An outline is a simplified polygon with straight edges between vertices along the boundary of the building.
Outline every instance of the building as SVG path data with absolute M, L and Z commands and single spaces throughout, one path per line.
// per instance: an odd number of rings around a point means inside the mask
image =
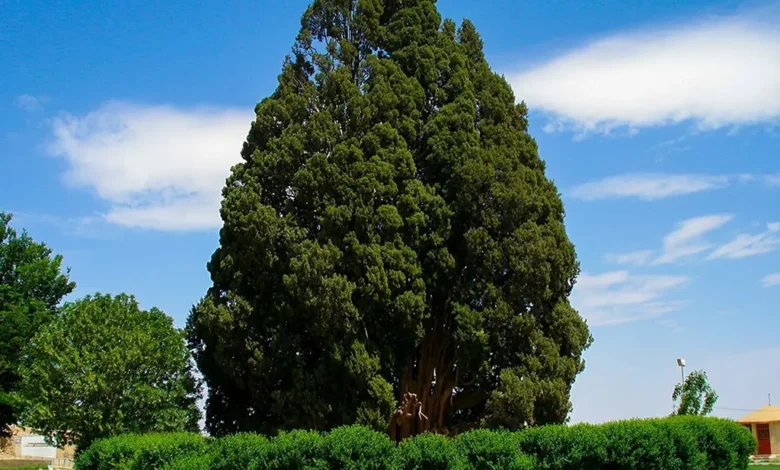
M 780 454 L 780 407 L 774 406 L 766 406 L 739 419 L 738 422 L 751 430 L 758 443 L 758 455 L 769 455 Z
M 73 464 L 73 456 L 75 449 L 71 446 L 61 449 L 47 444 L 44 437 L 36 434 L 27 429 L 11 426 L 12 436 L 8 438 L 0 438 L 0 461 L 19 460 L 40 463 L 45 462 L 50 465 L 55 469 L 63 469 L 72 468 Z

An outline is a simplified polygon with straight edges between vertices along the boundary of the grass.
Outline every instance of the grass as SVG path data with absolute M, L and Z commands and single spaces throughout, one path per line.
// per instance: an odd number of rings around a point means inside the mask
M 47 469 L 49 461 L 21 460 L 0 460 L 0 469 L 28 470 L 34 470 Z

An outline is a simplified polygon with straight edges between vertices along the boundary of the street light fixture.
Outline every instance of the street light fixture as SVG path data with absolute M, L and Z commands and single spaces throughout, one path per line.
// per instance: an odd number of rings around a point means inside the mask
M 682 382 L 680 383 L 684 383 L 685 379 L 684 372 L 684 368 L 686 364 L 686 363 L 685 359 L 681 358 L 678 358 L 677 361 L 678 366 L 681 368 L 681 378 Z

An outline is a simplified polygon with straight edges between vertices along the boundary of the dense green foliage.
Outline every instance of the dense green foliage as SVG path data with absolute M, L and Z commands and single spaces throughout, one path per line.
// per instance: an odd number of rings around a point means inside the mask
M 482 53 L 482 42 L 472 22 L 442 21 L 433 0 L 316 0 L 304 13 L 292 56 L 284 63 L 275 93 L 260 102 L 242 152 L 243 161 L 234 167 L 223 191 L 221 241 L 208 266 L 213 284 L 189 318 L 190 343 L 209 388 L 206 428 L 216 436 L 238 431 L 273 432 L 298 428 L 324 430 L 344 424 L 361 423 L 400 438 L 428 430 L 455 433 L 482 426 L 520 429 L 529 424 L 564 423 L 570 411 L 570 386 L 583 368 L 582 352 L 592 342 L 587 325 L 567 301 L 579 269 L 574 249 L 565 232 L 563 204 L 528 131 L 527 108 L 517 103 L 508 82 L 491 70 Z M 415 393 L 414 413 L 392 415 L 405 392 Z
M 401 441 L 396 452 L 397 457 L 396 463 L 398 470 L 468 470 L 467 459 L 456 445 L 453 440 L 439 434 L 426 433 L 418 435 L 414 438 Z
M 750 454 L 755 450 L 756 443 L 751 433 L 742 426 L 732 421 L 720 419 L 686 416 L 661 419 L 619 421 L 600 425 L 552 426 L 530 429 L 517 435 L 520 449 L 525 453 L 536 457 L 536 468 L 540 470 L 581 470 L 626 469 L 666 470 L 674 469 L 699 470 L 726 470 L 747 468 Z
M 455 441 L 458 448 L 469 464 L 467 468 L 477 470 L 496 470 L 500 469 L 517 470 L 530 470 L 534 468 L 534 461 L 532 457 L 521 452 L 517 440 L 518 434 L 504 431 L 477 430 L 462 435 Z
M 17 389 L 19 380 L 18 367 L 21 361 L 21 352 L 40 327 L 52 319 L 61 300 L 75 288 L 75 284 L 69 280 L 67 270 L 64 274 L 61 267 L 62 259 L 60 255 L 52 256 L 52 251 L 44 244 L 35 242 L 24 231 L 20 236 L 10 225 L 11 215 L 0 211 L 0 436 L 10 436 L 9 425 L 16 424 L 18 412 L 13 394 Z
M 686 377 L 684 382 L 675 386 L 673 393 L 672 398 L 677 404 L 675 415 L 694 415 L 705 416 L 711 413 L 718 398 L 718 395 L 708 382 L 706 372 L 702 371 L 693 371 Z
M 209 456 L 208 467 L 211 470 L 245 470 L 249 468 L 254 460 L 259 456 L 269 455 L 270 445 L 269 441 L 266 437 L 254 434 L 234 434 L 221 439 L 213 443 Z
M 200 470 L 386 470 L 664 470 L 745 470 L 756 444 L 751 434 L 735 422 L 719 419 L 687 416 L 658 419 L 621 421 L 602 425 L 544 426 L 518 432 L 479 430 L 463 433 L 453 439 L 433 434 L 421 434 L 394 445 L 387 435 L 358 426 L 340 427 L 325 435 L 311 431 L 292 431 L 270 439 L 252 434 L 242 434 L 215 439 L 182 434 L 138 436 L 129 435 L 98 441 L 78 458 L 76 470 L 133 469 Z
M 76 467 L 82 470 L 144 470 L 159 469 L 170 463 L 183 458 L 192 460 L 197 458 L 199 454 L 205 456 L 209 443 L 199 434 L 182 433 L 152 434 L 143 435 L 127 434 L 107 439 L 97 440 L 77 457 Z
M 29 358 L 20 369 L 20 394 L 26 402 L 22 416 L 22 423 L 39 430 L 62 445 L 75 444 L 83 448 L 95 439 L 130 432 L 197 431 L 199 414 L 195 405 L 198 393 L 198 385 L 192 374 L 191 358 L 182 333 L 173 327 L 172 319 L 156 308 L 142 311 L 134 298 L 123 294 L 115 297 L 98 294 L 64 305 L 57 317 L 40 329 L 26 349 Z

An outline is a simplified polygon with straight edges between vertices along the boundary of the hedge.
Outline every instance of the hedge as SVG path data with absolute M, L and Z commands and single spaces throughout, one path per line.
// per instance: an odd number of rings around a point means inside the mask
M 618 421 L 601 425 L 551 426 L 532 428 L 517 434 L 520 448 L 523 453 L 535 456 L 537 460 L 535 470 L 608 470 L 612 469 L 683 470 L 745 470 L 756 444 L 751 433 L 741 426 L 731 421 L 714 418 L 686 417 L 675 417 L 666 419 Z
M 238 434 L 218 439 L 211 439 L 191 434 L 167 434 L 127 435 L 98 441 L 78 456 L 76 470 L 415 470 L 711 470 L 746 470 L 756 443 L 751 433 L 735 422 L 716 418 L 675 417 L 660 419 L 618 421 L 600 425 L 548 426 L 533 428 L 518 432 L 479 430 L 468 432 L 451 439 L 440 435 L 423 434 L 394 445 L 386 435 L 358 426 L 341 427 L 325 434 L 313 431 L 294 431 L 280 434 L 270 439 L 256 434 Z
M 77 456 L 76 467 L 80 470 L 142 470 L 161 469 L 178 458 L 210 454 L 210 444 L 200 435 L 188 433 L 172 433 L 170 434 L 149 434 L 141 435 L 129 434 L 97 441 Z

